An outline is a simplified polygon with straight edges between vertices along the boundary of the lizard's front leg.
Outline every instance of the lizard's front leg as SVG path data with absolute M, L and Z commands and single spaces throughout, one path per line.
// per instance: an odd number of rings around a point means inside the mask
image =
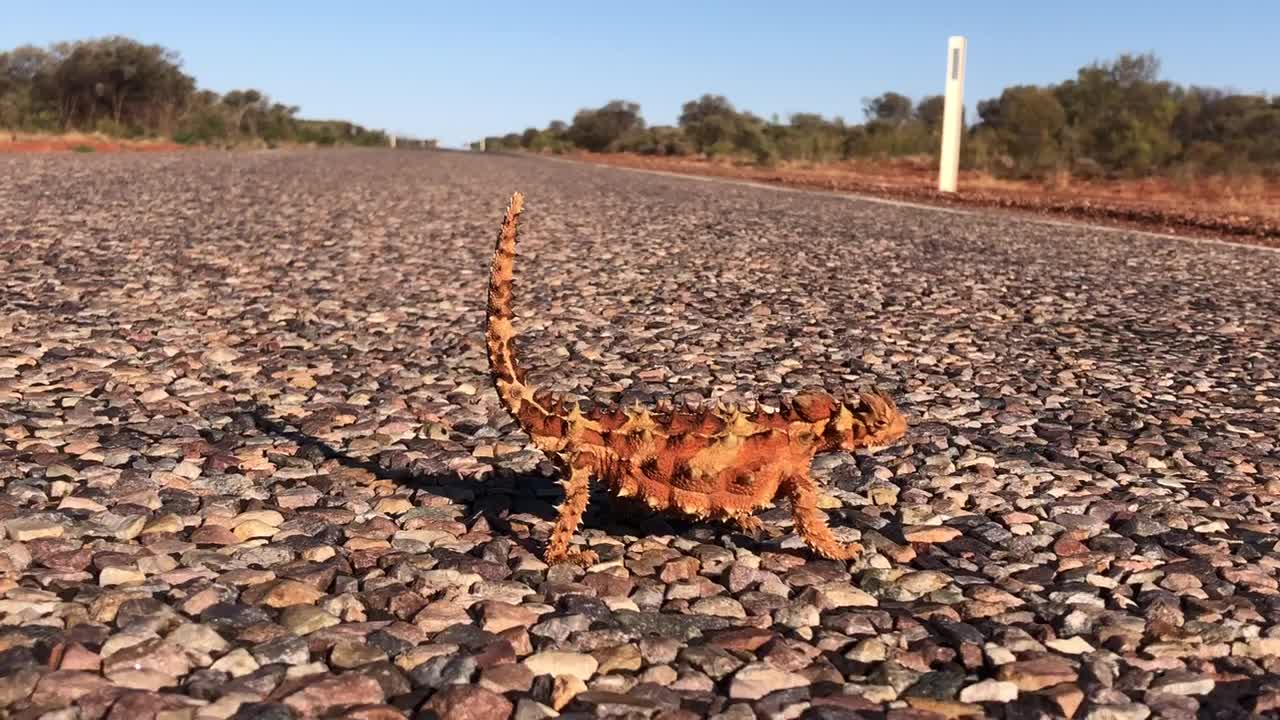
M 815 552 L 824 557 L 837 560 L 848 560 L 860 557 L 864 548 L 858 543 L 842 544 L 833 534 L 817 508 L 817 493 L 814 482 L 808 475 L 791 476 L 784 481 L 782 489 L 790 501 L 793 518 L 797 531 L 802 538 Z
M 592 456 L 584 453 L 575 454 L 569 464 L 569 478 L 561 483 L 565 490 L 565 498 L 558 510 L 559 514 L 544 554 L 544 561 L 550 565 L 567 562 L 587 567 L 598 562 L 598 555 L 593 551 L 569 548 L 569 542 L 580 522 L 589 500 L 590 480 L 595 464 Z

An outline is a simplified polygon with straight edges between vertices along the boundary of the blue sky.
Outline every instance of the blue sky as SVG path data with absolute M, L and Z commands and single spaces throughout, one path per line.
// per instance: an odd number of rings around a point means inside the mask
M 892 89 L 916 98 L 943 91 L 947 36 L 962 33 L 969 41 L 965 100 L 969 108 L 1011 84 L 1054 82 L 1071 77 L 1080 66 L 1127 52 L 1153 51 L 1161 58 L 1164 77 L 1181 83 L 1280 93 L 1280 1 L 1146 2 L 1075 0 L 1060 3 L 1004 2 L 804 2 L 800 0 L 687 2 L 437 2 L 222 1 L 208 3 L 63 1 L 10 3 L 0 24 L 0 48 L 118 34 L 176 49 L 200 86 L 218 91 L 255 86 L 279 101 L 301 106 L 303 116 L 349 119 L 368 126 L 439 139 L 446 147 L 571 117 L 581 107 L 597 107 L 614 98 L 638 102 L 649 124 L 674 124 L 682 103 L 707 92 L 726 95 L 736 106 L 766 117 L 804 111 L 861 121 L 861 99 Z

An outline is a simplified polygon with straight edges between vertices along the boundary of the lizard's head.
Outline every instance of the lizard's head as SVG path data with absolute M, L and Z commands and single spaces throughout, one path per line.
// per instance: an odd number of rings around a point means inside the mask
M 861 393 L 855 402 L 843 401 L 824 435 L 830 448 L 851 452 L 860 449 L 872 449 L 888 446 L 902 437 L 907 429 L 906 419 L 889 396 L 877 391 Z

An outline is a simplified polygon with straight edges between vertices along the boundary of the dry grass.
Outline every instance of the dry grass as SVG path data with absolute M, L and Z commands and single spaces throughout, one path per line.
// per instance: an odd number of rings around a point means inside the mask
M 872 194 L 950 204 L 969 204 L 1068 215 L 1168 231 L 1180 228 L 1213 234 L 1225 233 L 1273 239 L 1280 236 L 1280 181 L 1256 176 L 1197 176 L 1187 175 L 1126 180 L 1085 180 L 1062 172 L 1039 181 L 1011 180 L 972 170 L 960 171 L 957 194 L 942 194 L 936 190 L 937 166 L 930 158 L 911 158 L 880 161 L 854 160 L 828 164 L 782 163 L 770 168 L 700 158 L 642 156 L 630 154 L 594 154 L 582 152 L 571 155 L 574 159 L 604 164 L 743 179 L 803 187 Z
M 0 152 L 6 153 L 27 152 L 150 152 L 183 150 L 187 147 L 165 139 L 124 139 L 111 137 L 103 134 L 75 132 L 54 134 L 28 133 L 0 130 Z
M 98 133 L 75 132 L 51 134 L 18 132 L 0 129 L 0 153 L 55 152 L 154 152 L 187 151 L 205 149 L 234 150 L 297 149 L 322 149 L 326 147 L 313 142 L 306 143 L 290 141 L 268 142 L 259 138 L 238 138 L 224 139 L 209 145 L 194 144 L 190 145 L 179 144 L 169 139 L 150 138 L 138 139 L 122 139 Z

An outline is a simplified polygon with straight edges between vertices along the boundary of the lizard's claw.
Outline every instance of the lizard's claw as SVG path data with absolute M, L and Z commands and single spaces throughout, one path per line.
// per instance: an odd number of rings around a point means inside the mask
M 544 560 L 549 565 L 553 565 L 565 563 L 574 564 L 584 568 L 587 568 L 599 562 L 599 557 L 596 551 L 576 549 L 568 549 L 560 553 L 548 553 Z
M 751 515 L 733 517 L 732 521 L 741 529 L 743 533 L 753 537 L 758 537 L 763 530 L 763 522 L 758 516 Z
M 818 553 L 830 559 L 837 560 L 851 560 L 856 559 L 864 554 L 864 549 L 861 544 L 854 542 L 842 546 L 838 545 L 833 547 L 823 547 L 818 549 Z

